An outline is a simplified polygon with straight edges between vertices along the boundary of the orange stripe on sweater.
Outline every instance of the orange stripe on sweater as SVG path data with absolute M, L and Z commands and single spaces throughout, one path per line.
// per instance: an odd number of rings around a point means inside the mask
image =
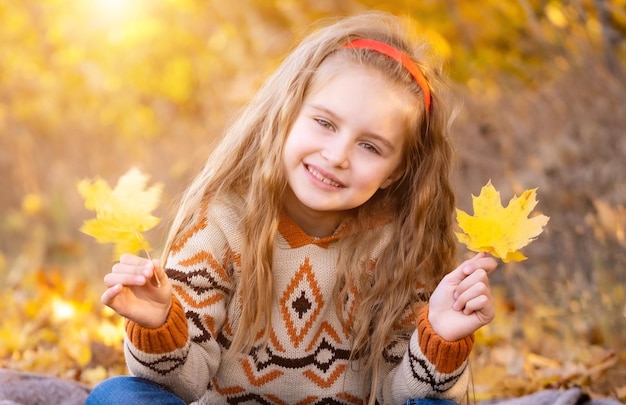
M 325 379 L 321 377 L 315 373 L 311 370 L 304 370 L 303 375 L 320 387 L 323 388 L 328 388 L 332 386 L 336 381 L 345 371 L 347 367 L 345 364 L 341 364 L 333 371 L 329 377 Z
M 224 300 L 224 294 L 220 292 L 219 293 L 215 293 L 200 301 L 197 301 L 186 292 L 185 287 L 178 285 L 174 285 L 173 288 L 179 295 L 183 300 L 183 301 L 191 307 L 197 309 L 204 309 L 204 307 L 212 305 Z
M 308 347 L 307 346 L 306 351 L 310 351 L 314 348 L 323 332 L 325 332 L 338 344 L 342 343 L 339 335 L 337 332 L 328 322 L 324 321 Z
M 247 378 L 250 383 L 255 386 L 259 387 L 268 383 L 282 376 L 284 373 L 279 370 L 274 370 L 264 374 L 259 377 L 255 376 L 251 365 L 249 361 L 245 360 L 241 360 L 241 363 Z

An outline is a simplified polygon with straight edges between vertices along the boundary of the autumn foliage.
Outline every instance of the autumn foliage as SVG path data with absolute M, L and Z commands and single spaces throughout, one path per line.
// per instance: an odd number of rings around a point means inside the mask
M 506 207 L 502 206 L 500 195 L 490 181 L 481 190 L 479 196 L 472 196 L 474 216 L 469 215 L 464 211 L 457 209 L 457 221 L 462 231 L 456 234 L 459 241 L 475 252 L 487 252 L 496 257 L 501 258 L 504 262 L 515 261 L 522 261 L 528 259 L 518 251 L 529 244 L 543 231 L 543 227 L 547 224 L 549 217 L 541 214 L 528 218 L 531 212 L 537 203 L 536 196 L 536 189 L 525 190 L 520 196 L 513 197 Z
M 162 185 L 157 184 L 146 189 L 148 177 L 136 169 L 131 169 L 119 179 L 113 190 L 104 179 L 83 180 L 78 183 L 78 191 L 85 200 L 85 208 L 96 212 L 96 218 L 85 221 L 80 230 L 84 233 L 94 237 L 100 243 L 114 243 L 113 256 L 114 260 L 119 259 L 123 253 L 137 254 L 142 249 L 149 255 L 150 246 L 142 234 L 158 224 L 160 219 L 150 213 L 159 205 Z
M 260 1 L 140 0 L 127 2 L 98 0 L 0 1 L 0 284 L 0 367 L 39 372 L 93 384 L 104 378 L 125 373 L 121 348 L 121 320 L 99 304 L 103 275 L 110 270 L 112 249 L 78 230 L 99 213 L 88 210 L 75 185 L 81 180 L 88 196 L 104 190 L 114 205 L 115 187 L 107 189 L 134 166 L 162 188 L 159 207 L 144 202 L 139 223 L 124 231 L 131 241 L 137 232 L 158 256 L 176 199 L 202 165 L 223 127 L 292 46 L 320 18 L 351 14 L 374 8 L 387 10 L 407 18 L 415 31 L 432 42 L 454 80 L 454 90 L 462 102 L 451 133 L 457 152 L 454 180 L 458 209 L 476 217 L 472 199 L 488 180 L 503 195 L 533 201 L 535 187 L 540 201 L 526 219 L 551 217 L 538 239 L 521 250 L 528 260 L 504 262 L 492 277 L 498 305 L 498 318 L 478 333 L 472 362 L 476 399 L 522 394 L 548 387 L 583 386 L 591 395 L 626 399 L 626 161 L 626 102 L 626 0 L 487 0 L 483 2 L 375 0 L 308 1 Z M 118 230 L 113 219 L 97 223 Z M 485 241 L 470 242 L 471 248 L 482 249 Z M 536 238 L 531 231 L 522 240 Z M 154 190 L 146 184 L 137 190 Z

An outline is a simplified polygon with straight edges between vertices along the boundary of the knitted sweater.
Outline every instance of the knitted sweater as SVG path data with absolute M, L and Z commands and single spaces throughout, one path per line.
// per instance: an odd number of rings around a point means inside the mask
M 197 224 L 173 246 L 165 267 L 173 286 L 173 305 L 165 324 L 155 329 L 146 328 L 129 321 L 126 325 L 125 354 L 130 373 L 163 384 L 187 402 L 197 404 L 364 404 L 370 385 L 370 378 L 360 373 L 358 367 L 349 363 L 351 337 L 347 328 L 342 325 L 340 316 L 349 321 L 358 297 L 349 297 L 345 314 L 338 315 L 332 297 L 336 277 L 334 269 L 345 231 L 341 226 L 331 237 L 319 238 L 309 237 L 285 215 L 279 222 L 279 235 L 275 242 L 272 272 L 276 299 L 272 309 L 270 342 L 233 361 L 222 361 L 238 322 L 242 305 L 239 292 L 240 259 L 243 236 L 240 221 L 242 206 L 240 200 L 234 199 L 228 203 L 213 201 Z M 415 320 L 412 310 L 407 311 L 406 340 L 389 346 L 384 354 L 388 363 L 378 391 L 378 402 L 382 404 L 401 404 L 409 398 L 441 397 L 459 400 L 466 393 L 468 378 L 465 366 L 473 343 L 473 336 L 454 342 L 445 341 L 434 332 L 428 320 L 428 305 L 423 305 Z M 389 239 L 383 225 L 378 245 L 372 248 L 373 261 Z

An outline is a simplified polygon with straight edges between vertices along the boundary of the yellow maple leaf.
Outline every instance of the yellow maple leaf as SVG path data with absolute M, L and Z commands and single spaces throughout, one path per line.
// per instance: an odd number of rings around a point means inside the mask
M 538 215 L 527 218 L 537 204 L 536 195 L 536 189 L 525 190 L 520 196 L 514 196 L 505 208 L 501 203 L 500 194 L 489 181 L 482 189 L 478 197 L 472 195 L 474 217 L 457 208 L 457 221 L 463 233 L 455 233 L 459 241 L 467 245 L 468 249 L 478 252 L 487 252 L 496 257 L 501 258 L 504 262 L 525 260 L 527 258 L 518 251 L 530 243 L 541 233 L 550 218 L 544 215 Z
M 91 180 L 84 179 L 77 184 L 78 191 L 85 200 L 85 208 L 96 212 L 96 218 L 84 221 L 80 231 L 94 237 L 100 243 L 114 243 L 114 259 L 118 258 L 124 253 L 136 253 L 143 248 L 147 253 L 150 248 L 142 233 L 156 226 L 161 220 L 150 213 L 158 206 L 162 189 L 162 185 L 158 183 L 146 189 L 148 177 L 138 170 L 133 168 L 121 177 L 113 191 L 105 180 L 98 178 Z

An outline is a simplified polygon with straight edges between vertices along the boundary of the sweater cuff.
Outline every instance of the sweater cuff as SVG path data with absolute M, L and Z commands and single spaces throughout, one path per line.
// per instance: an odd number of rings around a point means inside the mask
M 457 341 L 448 341 L 440 337 L 434 330 L 428 319 L 428 304 L 419 311 L 417 320 L 418 338 L 421 351 L 440 373 L 450 373 L 458 369 L 468 358 L 472 349 L 474 341 L 474 336 L 473 334 Z
M 127 336 L 130 341 L 137 349 L 146 353 L 155 354 L 167 353 L 183 347 L 187 344 L 189 336 L 187 321 L 184 310 L 179 300 L 174 296 L 172 296 L 172 305 L 165 323 L 157 328 L 150 328 L 144 327 L 132 321 L 127 320 L 125 326 Z

